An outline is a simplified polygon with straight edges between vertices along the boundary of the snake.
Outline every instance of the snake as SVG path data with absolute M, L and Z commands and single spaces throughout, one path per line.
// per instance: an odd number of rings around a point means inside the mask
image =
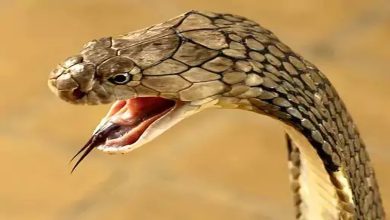
M 386 219 L 374 171 L 367 152 L 356 125 L 348 112 L 344 103 L 327 77 L 316 66 L 293 51 L 272 32 L 254 21 L 239 15 L 192 10 L 164 22 L 139 30 L 124 34 L 93 40 L 84 45 L 79 54 L 67 58 L 50 73 L 48 83 L 51 90 L 60 98 L 72 104 L 93 105 L 113 103 L 107 114 L 98 125 L 88 141 L 73 158 L 79 157 L 72 171 L 94 148 L 109 153 L 127 153 L 149 142 L 182 120 L 206 109 L 214 108 L 225 109 L 240 109 L 271 117 L 281 123 L 286 134 L 289 176 L 296 219 Z

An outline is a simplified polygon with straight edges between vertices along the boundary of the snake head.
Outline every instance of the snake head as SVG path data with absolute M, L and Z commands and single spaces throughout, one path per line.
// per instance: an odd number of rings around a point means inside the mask
M 110 110 L 97 127 L 87 144 L 80 150 L 83 154 L 77 164 L 94 148 L 111 153 L 126 153 L 148 142 L 181 120 L 203 109 L 216 106 L 223 94 L 230 90 L 231 86 L 222 80 L 224 72 L 235 73 L 233 59 L 221 55 L 221 51 L 230 48 L 225 33 L 217 29 L 223 25 L 232 24 L 232 22 L 213 23 L 213 16 L 223 16 L 211 13 L 204 14 L 200 12 L 192 11 L 160 24 L 154 25 L 148 28 L 115 37 L 109 37 L 92 41 L 86 44 L 79 55 L 68 58 L 51 73 L 49 79 L 49 86 L 61 99 L 74 104 L 101 104 L 114 102 Z

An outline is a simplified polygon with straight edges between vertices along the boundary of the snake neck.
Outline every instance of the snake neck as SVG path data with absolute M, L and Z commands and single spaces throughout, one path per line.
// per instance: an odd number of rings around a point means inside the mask
M 326 183 L 332 186 L 337 206 L 337 216 L 352 217 L 359 219 L 370 217 L 377 219 L 383 218 L 384 212 L 375 175 L 364 144 L 354 123 L 343 102 L 327 78 L 312 64 L 300 57 L 300 60 L 295 60 L 296 66 L 301 68 L 296 77 L 287 74 L 283 71 L 274 71 L 264 76 L 260 85 L 255 86 L 241 85 L 232 88 L 220 100 L 220 106 L 227 108 L 235 108 L 252 111 L 264 115 L 270 116 L 283 122 L 289 135 L 295 141 L 296 149 L 301 155 L 300 164 L 302 169 L 303 158 L 315 157 L 319 160 L 310 166 L 322 166 Z M 260 93 L 256 98 L 245 96 L 252 93 Z
M 348 218 L 364 219 L 369 218 L 380 219 L 385 217 L 377 183 L 365 146 L 353 121 L 344 104 L 329 80 L 317 67 L 294 52 L 277 38 L 272 32 L 249 20 L 229 15 L 210 16 L 201 12 L 193 12 L 196 16 L 200 15 L 205 21 L 214 23 L 220 28 L 218 34 L 223 37 L 212 46 L 220 46 L 220 42 L 226 42 L 229 48 L 220 51 L 219 55 L 201 66 L 211 71 L 221 72 L 222 78 L 218 82 L 223 82 L 225 92 L 218 96 L 218 104 L 225 108 L 237 108 L 251 111 L 272 117 L 284 123 L 299 153 L 302 162 L 311 155 L 319 160 L 313 167 L 321 166 L 325 182 L 333 189 L 336 202 L 337 216 Z M 310 168 L 310 163 L 306 163 L 307 173 L 314 173 Z M 305 171 L 305 163 L 301 163 L 300 171 Z M 301 179 L 301 184 L 306 180 Z

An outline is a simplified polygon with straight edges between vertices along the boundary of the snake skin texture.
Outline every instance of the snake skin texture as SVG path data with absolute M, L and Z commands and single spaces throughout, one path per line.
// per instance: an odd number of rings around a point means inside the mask
M 252 111 L 272 117 L 291 127 L 304 136 L 320 160 L 327 178 L 335 192 L 337 216 L 327 218 L 327 213 L 317 213 L 325 219 L 384 219 L 385 215 L 374 172 L 365 148 L 355 125 L 344 104 L 330 82 L 319 69 L 286 46 L 270 31 L 264 28 L 257 23 L 241 16 L 208 12 L 190 11 L 166 22 L 120 36 L 104 38 L 87 43 L 79 55 L 69 58 L 50 75 L 49 85 L 59 97 L 69 102 L 79 104 L 99 104 L 142 96 L 156 96 L 185 102 L 197 109 L 211 104 L 224 108 L 237 108 Z M 288 136 L 288 158 L 297 219 L 309 219 L 304 212 L 303 204 L 308 203 L 301 195 L 304 188 L 301 184 L 305 182 L 303 178 L 301 146 L 294 143 L 294 137 Z M 131 73 L 132 80 L 128 84 L 118 85 L 110 83 L 108 78 L 119 72 Z

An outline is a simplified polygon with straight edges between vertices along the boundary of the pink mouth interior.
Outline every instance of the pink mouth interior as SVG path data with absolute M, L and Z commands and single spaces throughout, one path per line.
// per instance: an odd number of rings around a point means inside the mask
M 175 106 L 175 101 L 170 100 L 158 97 L 142 97 L 119 101 L 114 103 L 106 117 L 112 122 L 119 125 L 119 129 L 116 129 L 108 133 L 106 141 L 104 145 L 110 147 L 118 147 L 128 145 L 135 143 L 149 126 L 155 121 L 164 115 Z
M 88 141 L 76 154 L 71 160 L 75 159 L 80 153 L 81 155 L 72 169 L 72 173 L 82 160 L 95 148 L 99 146 L 110 147 L 117 147 L 119 148 L 123 146 L 130 145 L 136 142 L 150 125 L 158 119 L 162 117 L 175 107 L 176 103 L 175 101 L 157 97 L 141 97 L 115 102 L 106 116 L 104 124 L 100 125 L 97 130 Z

